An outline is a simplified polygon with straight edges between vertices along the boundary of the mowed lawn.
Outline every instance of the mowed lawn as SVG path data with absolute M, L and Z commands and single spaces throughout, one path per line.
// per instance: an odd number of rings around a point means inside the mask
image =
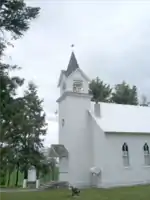
M 89 189 L 81 190 L 80 198 L 79 196 L 78 199 L 85 200 L 150 200 L 150 185 L 148 186 L 128 187 L 124 188 L 108 189 Z M 60 200 L 73 199 L 69 190 L 53 189 L 53 190 L 42 192 L 23 192 L 5 193 L 1 193 L 1 199 L 4 200 Z

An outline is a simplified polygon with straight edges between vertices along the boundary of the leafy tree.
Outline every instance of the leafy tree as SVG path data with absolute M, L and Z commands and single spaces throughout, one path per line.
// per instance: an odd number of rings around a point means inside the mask
M 46 163 L 50 170 L 52 176 L 52 180 L 55 180 L 55 173 L 56 165 L 57 163 L 56 158 L 51 157 L 47 157 L 46 159 Z
M 45 115 L 43 111 L 42 104 L 43 101 L 38 98 L 36 86 L 32 83 L 30 83 L 28 88 L 29 89 L 25 91 L 24 97 L 20 98 L 17 98 L 14 104 L 12 112 L 15 110 L 14 116 L 12 122 L 9 127 L 10 131 L 12 130 L 12 136 L 13 136 L 8 144 L 10 147 L 10 144 L 15 151 L 16 169 L 16 184 L 15 184 L 17 187 L 18 179 L 18 174 L 19 170 L 24 173 L 24 179 L 27 179 L 28 171 L 28 169 L 32 166 L 39 166 L 39 163 L 42 158 L 42 154 L 40 150 L 43 146 L 43 140 L 41 140 L 40 136 L 46 134 L 46 130 Z
M 1 55 L 4 49 L 9 43 L 6 38 L 6 31 L 8 34 L 9 32 L 12 37 L 12 39 L 17 39 L 22 36 L 23 36 L 24 32 L 26 32 L 29 28 L 31 20 L 36 18 L 38 16 L 39 12 L 40 9 L 37 7 L 31 7 L 27 6 L 24 0 L 1 0 L 0 3 L 0 34 L 1 32 L 0 41 L 0 49 Z
M 0 3 L 0 54 L 0 58 L 2 57 L 2 53 L 8 42 L 5 38 L 6 38 L 6 33 L 10 33 L 12 37 L 12 39 L 16 39 L 22 36 L 24 32 L 28 30 L 29 28 L 30 23 L 32 19 L 36 18 L 39 13 L 39 8 L 36 7 L 34 8 L 26 6 L 26 5 L 23 0 L 1 0 Z M 0 62 L 0 96 L 1 99 L 0 104 L 0 114 L 1 124 L 6 121 L 5 117 L 8 117 L 9 113 L 7 107 L 7 106 L 11 107 L 10 105 L 14 99 L 12 98 L 15 96 L 15 92 L 18 86 L 20 86 L 23 84 L 23 80 L 18 77 L 10 77 L 9 74 L 10 70 L 13 70 L 18 69 L 17 66 L 11 66 L 7 64 Z
M 40 9 L 36 7 L 31 7 L 27 6 L 23 0 L 0 0 L 0 123 L 1 127 L 0 132 L 0 146 L 1 158 L 3 165 L 1 165 L 0 173 L 3 177 L 6 171 L 5 165 L 8 161 L 8 157 L 9 151 L 6 150 L 10 149 L 4 147 L 8 146 L 12 148 L 14 153 L 15 152 L 19 139 L 21 136 L 19 132 L 21 131 L 18 120 L 17 127 L 15 126 L 17 117 L 20 120 L 19 116 L 18 111 L 22 110 L 22 107 L 18 107 L 23 105 L 24 101 L 23 99 L 16 99 L 16 89 L 23 85 L 24 80 L 19 77 L 10 77 L 9 74 L 10 70 L 16 70 L 20 69 L 16 66 L 11 66 L 2 62 L 2 58 L 5 49 L 8 45 L 12 45 L 12 41 L 22 37 L 25 32 L 29 29 L 31 20 L 35 19 L 38 15 Z M 15 158 L 19 159 L 19 155 Z M 16 105 L 17 107 L 19 109 L 16 109 Z M 5 36 L 9 36 L 8 38 Z
M 147 98 L 144 94 L 143 96 L 142 94 L 141 101 L 140 105 L 142 106 L 146 106 L 146 107 L 150 105 L 150 102 L 148 102 Z
M 35 165 L 36 171 L 36 177 L 37 181 L 40 177 L 43 177 L 49 173 L 50 171 L 50 166 L 48 160 L 46 156 L 45 157 L 43 153 L 43 159 L 42 157 L 39 163 L 38 161 L 36 167 Z
M 104 102 L 109 102 L 110 97 L 112 89 L 111 89 L 110 85 L 106 84 L 97 77 L 96 79 L 92 80 L 90 84 L 89 85 L 89 93 L 93 95 L 92 101 L 99 102 L 99 101 Z
M 20 143 L 19 151 L 21 156 L 20 160 L 20 164 L 23 172 L 24 172 L 24 179 L 27 179 L 28 169 L 32 166 L 37 166 L 39 161 L 43 158 L 43 156 L 41 152 L 41 148 L 43 147 L 43 140 L 39 137 L 46 134 L 47 129 L 47 125 L 45 121 L 45 114 L 42 107 L 43 100 L 40 100 L 37 93 L 37 88 L 33 83 L 29 83 L 28 88 L 29 89 L 25 91 L 23 101 L 24 99 L 24 108 L 22 114 L 21 132 L 21 137 L 19 137 L 19 145 Z
M 50 168 L 51 170 L 52 176 L 52 180 L 55 180 L 55 173 L 56 165 L 57 163 L 55 158 L 50 158 L 48 163 L 49 163 Z
M 20 145 L 21 131 L 21 123 L 22 115 L 24 107 L 24 103 L 23 98 L 18 98 L 13 100 L 13 97 L 12 100 L 11 104 L 7 105 L 6 109 L 6 113 L 9 112 L 9 115 L 5 115 L 5 120 L 2 124 L 3 129 L 1 132 L 1 159 L 2 157 L 4 161 L 8 160 L 6 161 L 8 162 L 3 164 L 5 165 L 7 164 L 9 173 L 11 173 L 12 167 L 12 163 L 15 170 L 16 169 L 17 170 L 16 175 L 16 185 L 15 183 L 16 187 L 18 183 L 19 164 L 20 160 L 19 160 L 21 156 L 19 152 Z
M 9 157 L 7 161 L 7 167 L 6 165 L 8 173 L 6 174 L 8 174 L 7 181 L 7 186 L 11 185 L 10 184 L 10 179 L 11 175 L 15 168 L 15 163 L 13 159 L 13 155 L 14 156 L 12 153 L 10 154 L 11 158 Z
M 122 104 L 137 105 L 138 103 L 138 97 L 137 90 L 136 86 L 130 87 L 130 85 L 123 81 L 121 84 L 117 84 L 114 89 L 114 92 L 112 93 L 111 102 L 117 103 L 118 104 Z

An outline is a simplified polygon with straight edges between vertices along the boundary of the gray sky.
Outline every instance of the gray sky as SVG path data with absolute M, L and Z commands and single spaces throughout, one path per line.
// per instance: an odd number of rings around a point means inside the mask
M 129 83 L 137 85 L 140 94 L 146 94 L 150 99 L 150 1 L 143 1 L 143 4 L 139 1 L 128 1 L 119 3 L 116 1 L 83 1 L 79 0 L 73 1 L 69 1 L 33 0 L 27 0 L 28 4 L 41 7 L 41 12 L 39 18 L 32 23 L 30 29 L 23 38 L 15 42 L 15 48 L 7 50 L 7 53 L 12 56 L 11 62 L 17 64 L 22 67 L 22 70 L 18 73 L 28 81 L 32 80 L 38 85 L 40 97 L 44 98 L 44 107 L 49 120 L 49 128 L 45 143 L 47 145 L 57 142 L 58 134 L 57 122 L 53 120 L 55 119 L 54 113 L 57 107 L 56 100 L 59 95 L 59 89 L 57 88 L 57 84 L 61 68 L 62 69 L 66 69 L 71 52 L 70 44 L 75 44 L 75 53 L 80 67 L 91 79 L 98 76 L 104 81 L 113 85 L 121 82 L 124 80 Z

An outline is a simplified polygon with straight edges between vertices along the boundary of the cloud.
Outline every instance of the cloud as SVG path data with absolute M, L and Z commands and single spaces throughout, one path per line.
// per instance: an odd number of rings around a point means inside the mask
M 150 36 L 150 3 L 141 2 L 126 2 L 100 1 L 54 1 L 45 0 L 41 1 L 28 1 L 29 5 L 41 6 L 41 11 L 40 15 L 31 25 L 31 29 L 27 32 L 23 38 L 15 42 L 15 48 L 7 50 L 12 57 L 11 62 L 21 66 L 22 70 L 18 72 L 19 75 L 26 78 L 26 82 L 33 79 L 39 88 L 39 94 L 41 98 L 44 98 L 44 108 L 50 121 L 48 134 L 47 137 L 48 144 L 56 140 L 56 134 L 58 138 L 58 132 L 57 122 L 54 122 L 53 114 L 57 108 L 56 100 L 59 96 L 59 90 L 57 87 L 57 83 L 59 75 L 61 69 L 66 69 L 71 51 L 70 46 L 73 42 L 75 45 L 75 53 L 79 64 L 82 70 L 91 78 L 98 76 L 103 80 L 113 85 L 118 83 L 124 80 L 130 83 L 138 86 L 140 94 L 145 93 L 150 99 Z
M 58 123 L 53 121 L 49 121 L 48 124 L 48 132 L 46 136 L 47 137 L 43 137 L 44 139 L 44 146 L 46 147 L 50 147 L 52 143 L 53 144 L 57 144 L 58 142 Z
M 52 121 L 56 122 L 57 120 L 58 115 L 57 117 L 55 113 L 48 113 L 47 116 L 47 120 L 52 122 Z

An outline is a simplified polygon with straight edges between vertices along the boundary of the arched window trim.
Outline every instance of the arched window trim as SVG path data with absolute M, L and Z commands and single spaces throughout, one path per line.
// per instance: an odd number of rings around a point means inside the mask
M 149 147 L 147 143 L 145 143 L 143 147 L 144 155 L 144 161 L 146 166 L 150 166 L 150 156 Z
M 125 142 L 122 147 L 122 151 L 127 151 L 128 153 L 128 146 Z
M 66 120 L 62 119 L 62 128 L 65 124 L 65 121 Z
M 130 166 L 129 165 L 129 149 L 127 143 L 124 143 L 122 146 L 123 160 L 123 165 L 126 167 Z
M 144 153 L 149 154 L 149 147 L 147 143 L 145 143 L 143 147 Z

